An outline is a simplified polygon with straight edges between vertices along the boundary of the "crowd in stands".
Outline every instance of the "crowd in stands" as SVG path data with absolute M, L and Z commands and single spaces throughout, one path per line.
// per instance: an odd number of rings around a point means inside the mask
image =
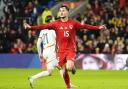
M 106 25 L 108 29 L 100 31 L 80 30 L 76 32 L 77 36 L 76 35 L 76 40 L 77 46 L 76 46 L 78 54 L 79 53 L 104 53 L 108 54 L 123 53 L 128 53 L 128 6 L 127 2 L 124 3 L 126 4 L 121 6 L 119 0 L 90 0 L 86 10 L 84 14 L 82 14 L 82 15 L 78 13 L 74 19 L 78 20 L 82 23 L 86 23 L 94 25 L 99 25 L 104 24 Z M 5 5 L 4 9 L 3 7 L 4 17 L 0 18 L 0 53 L 14 53 L 12 54 L 19 53 L 37 53 L 36 44 L 39 31 L 38 33 L 37 31 L 25 30 L 23 27 L 23 22 L 26 21 L 30 24 L 33 25 L 45 24 L 44 19 L 47 13 L 48 15 L 52 14 L 52 13 L 49 8 L 50 8 L 54 5 L 57 0 L 22 0 L 22 2 L 19 0 L 3 0 L 5 4 Z M 46 1 L 45 3 L 40 1 Z M 126 1 L 124 0 L 123 0 L 121 1 Z
M 5 6 L 5 7 L 3 8 L 4 16 L 0 18 L 0 53 L 31 53 L 35 53 L 37 52 L 36 45 L 37 37 L 37 32 L 35 31 L 29 31 L 25 30 L 23 26 L 23 22 L 26 21 L 30 24 L 32 25 L 38 23 L 38 25 L 41 24 L 43 24 L 43 16 L 44 18 L 43 12 L 46 12 L 50 10 L 47 8 L 51 8 L 54 4 L 55 3 L 54 0 L 20 0 L 0 0 L 4 2 Z
M 77 42 L 77 52 L 88 53 L 98 53 L 115 54 L 122 54 L 120 53 L 127 54 L 128 52 L 128 4 L 127 0 L 90 0 L 89 5 L 88 3 L 87 9 L 84 15 L 81 16 L 79 13 L 76 17 L 76 19 L 79 21 L 83 23 L 86 23 L 94 25 L 102 25 L 102 24 L 106 25 L 108 29 L 101 31 L 95 31 L 81 30 L 77 32 L 77 38 L 76 36 Z

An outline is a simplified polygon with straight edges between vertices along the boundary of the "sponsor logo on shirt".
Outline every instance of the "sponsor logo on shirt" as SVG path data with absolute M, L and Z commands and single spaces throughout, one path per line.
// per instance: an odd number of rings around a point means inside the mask
M 65 28 L 65 30 L 70 29 L 68 30 L 73 29 L 73 25 L 68 25 L 70 26 L 62 26 L 58 29 L 64 30 Z

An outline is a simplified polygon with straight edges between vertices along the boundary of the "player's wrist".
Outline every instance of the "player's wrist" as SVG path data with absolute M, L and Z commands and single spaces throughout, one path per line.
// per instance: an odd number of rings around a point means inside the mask
M 103 27 L 104 26 L 99 26 L 100 31 Z
M 31 26 L 28 24 L 26 24 L 27 26 L 26 25 L 27 29 L 31 29 Z
M 104 25 L 103 25 L 99 26 L 99 28 L 100 30 L 105 29 L 106 29 L 106 26 Z

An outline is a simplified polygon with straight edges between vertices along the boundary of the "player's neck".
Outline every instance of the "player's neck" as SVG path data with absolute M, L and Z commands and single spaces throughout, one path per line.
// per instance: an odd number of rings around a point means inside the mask
M 66 22 L 70 19 L 67 17 L 59 19 L 63 22 Z

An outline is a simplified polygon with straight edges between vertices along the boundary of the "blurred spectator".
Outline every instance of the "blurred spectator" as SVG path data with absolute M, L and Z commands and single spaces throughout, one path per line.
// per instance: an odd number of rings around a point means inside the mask
M 17 44 L 15 43 L 14 43 L 12 48 L 11 49 L 11 53 L 14 54 L 19 53 L 18 50 Z
M 26 46 L 24 42 L 20 39 L 19 38 L 16 40 L 16 44 L 18 48 L 18 53 L 24 53 L 25 52 Z
M 94 53 L 101 54 L 99 53 L 114 54 L 122 54 L 120 53 L 127 54 L 128 52 L 128 1 L 126 0 L 89 0 L 89 4 L 87 4 L 85 14 L 76 13 L 76 16 L 73 18 L 81 22 L 82 24 L 87 23 L 94 25 L 106 24 L 104 25 L 106 25 L 108 29 L 103 31 L 95 31 L 83 30 L 79 30 L 76 32 L 77 36 L 76 35 L 76 40 L 77 46 L 76 44 L 76 49 L 78 53 Z M 37 35 L 40 31 L 26 31 L 23 27 L 23 20 L 27 21 L 28 23 L 32 25 L 37 24 L 35 25 L 45 24 L 45 17 L 52 14 L 50 8 L 48 7 L 52 7 L 53 4 L 54 6 L 54 1 L 56 2 L 62 1 L 64 0 L 57 0 L 51 1 L 53 0 L 44 0 L 46 1 L 38 0 L 22 0 L 22 2 L 19 0 L 3 0 L 5 4 L 5 6 L 3 9 L 4 15 L 0 20 L 0 53 L 10 53 L 8 52 L 15 53 L 34 53 L 37 51 L 36 48 L 36 43 Z M 44 7 L 46 8 L 44 10 L 43 6 Z
M 127 35 L 128 29 L 128 17 L 127 10 L 128 4 L 127 0 L 89 0 L 89 4 L 87 5 L 87 9 L 84 16 L 78 16 L 80 17 L 84 17 L 84 18 L 80 20 L 81 19 L 75 19 L 83 23 L 88 23 L 93 25 L 102 24 L 106 24 L 106 25 L 108 28 L 108 30 L 104 31 L 85 31 L 87 32 L 83 34 L 83 31 L 79 30 L 77 36 L 81 38 L 79 39 L 82 40 L 84 44 L 83 43 L 83 48 L 86 49 L 82 52 L 93 53 L 100 53 L 115 54 L 119 54 L 124 53 L 124 54 L 128 53 L 127 50 L 126 38 L 127 40 L 128 38 L 128 33 Z M 84 36 L 86 35 L 88 39 L 87 38 L 85 42 L 84 40 Z M 94 41 L 90 42 L 90 39 Z M 113 50 L 110 50 L 111 49 Z
M 82 19 L 80 14 L 79 12 L 76 16 L 76 20 L 81 21 Z
M 27 47 L 26 53 L 33 53 L 32 48 L 32 44 L 30 42 Z
M 100 53 L 100 49 L 99 48 L 95 48 L 95 53 L 98 54 Z
M 42 16 L 42 24 L 45 24 L 45 19 L 48 15 L 52 15 L 52 12 L 51 11 L 47 6 L 43 12 L 41 18 Z
M 32 52 L 35 53 L 37 52 L 37 48 L 36 43 L 37 45 L 37 40 L 36 38 L 33 42 L 32 48 Z
M 112 53 L 110 51 L 110 47 L 108 43 L 106 43 L 103 49 L 103 53 L 108 54 Z

